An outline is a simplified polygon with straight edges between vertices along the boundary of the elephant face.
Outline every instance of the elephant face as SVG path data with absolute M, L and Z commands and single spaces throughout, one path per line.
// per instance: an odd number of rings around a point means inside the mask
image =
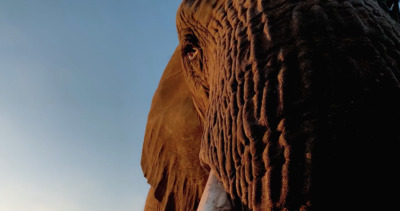
M 253 1 L 235 0 L 183 0 L 177 14 L 177 26 L 180 43 L 182 65 L 186 84 L 190 90 L 197 113 L 202 122 L 202 137 L 200 149 L 200 159 L 204 167 L 213 171 L 228 193 L 237 208 L 259 210 L 324 210 L 363 204 L 366 200 L 372 203 L 389 196 L 385 188 L 390 187 L 395 170 L 379 165 L 384 163 L 390 166 L 396 165 L 398 158 L 387 145 L 400 141 L 399 129 L 400 109 L 400 68 L 400 26 L 374 1 L 307 0 L 303 1 L 285 0 L 270 1 L 264 0 Z
M 395 0 L 390 7 L 385 7 L 385 1 L 361 0 L 306 0 L 302 1 L 288 0 L 184 0 L 177 13 L 177 26 L 180 43 L 165 70 L 153 99 L 148 119 L 142 156 L 142 167 L 151 187 L 144 210 L 194 210 L 199 206 L 208 210 L 211 205 L 199 200 L 203 190 L 219 190 L 203 198 L 211 198 L 229 209 L 242 210 L 346 210 L 377 206 L 382 209 L 397 207 L 394 183 L 400 178 L 397 171 L 399 157 L 395 145 L 400 139 L 400 66 L 400 26 L 388 14 L 398 20 L 399 15 Z M 214 194 L 228 192 L 229 204 L 224 196 L 220 197 Z M 223 191 L 213 186 L 222 182 Z

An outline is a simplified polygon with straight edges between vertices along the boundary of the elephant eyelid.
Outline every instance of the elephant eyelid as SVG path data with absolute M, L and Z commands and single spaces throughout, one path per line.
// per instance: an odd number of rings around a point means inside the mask
M 197 38 L 192 31 L 188 31 L 185 35 L 184 40 L 183 38 L 184 43 L 183 48 L 183 56 L 187 58 L 189 61 L 193 61 L 196 57 L 197 58 L 199 53 L 201 53 L 201 49 L 198 44 L 198 40 Z

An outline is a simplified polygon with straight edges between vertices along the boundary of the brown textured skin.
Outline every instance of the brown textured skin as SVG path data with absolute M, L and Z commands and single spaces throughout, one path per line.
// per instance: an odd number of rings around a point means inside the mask
M 163 206 L 164 207 L 161 201 L 163 200 L 158 200 L 155 196 L 154 188 L 152 187 L 151 186 L 147 196 L 144 210 L 146 211 L 157 210 L 162 210 Z
M 199 156 L 198 158 L 202 131 L 199 119 L 191 98 L 189 90 L 184 80 L 180 60 L 180 49 L 177 49 L 167 66 L 162 76 L 158 87 L 153 97 L 152 104 L 148 117 L 141 161 L 143 172 L 152 188 L 149 191 L 145 207 L 145 211 L 166 210 L 178 210 L 182 211 L 195 210 L 198 205 L 207 180 L 208 174 L 204 169 L 200 167 Z
M 202 120 L 203 132 L 200 151 L 200 159 L 204 167 L 212 169 L 229 193 L 237 210 L 362 210 L 368 209 L 387 210 L 398 209 L 398 166 L 399 156 L 396 147 L 400 139 L 400 26 L 372 0 L 273 0 L 183 0 L 177 14 L 177 26 L 181 49 L 183 71 L 199 116 Z M 187 55 L 197 51 L 193 60 Z

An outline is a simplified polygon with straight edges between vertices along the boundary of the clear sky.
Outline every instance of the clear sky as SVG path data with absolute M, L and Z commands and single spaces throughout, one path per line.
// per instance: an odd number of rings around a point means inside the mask
M 138 211 L 143 209 L 148 188 L 140 167 L 141 151 L 147 115 L 150 107 L 152 97 L 162 73 L 178 42 L 175 25 L 175 15 L 181 0 L 166 1 L 162 0 L 0 0 L 0 211 Z

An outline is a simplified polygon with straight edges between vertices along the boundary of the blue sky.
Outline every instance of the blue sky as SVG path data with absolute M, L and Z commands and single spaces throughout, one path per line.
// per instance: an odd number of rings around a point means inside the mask
M 129 0 L 0 0 L 0 184 L 0 211 L 134 211 L 143 209 L 148 187 L 141 170 L 140 159 L 146 121 L 153 94 L 163 71 L 178 42 L 175 25 L 175 14 L 181 0 L 168 1 L 154 0 L 139 1 Z

